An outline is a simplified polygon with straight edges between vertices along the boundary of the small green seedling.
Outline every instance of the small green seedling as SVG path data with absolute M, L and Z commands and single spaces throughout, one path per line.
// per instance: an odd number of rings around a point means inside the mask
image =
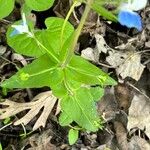
M 79 134 L 79 130 L 74 129 L 70 129 L 69 132 L 68 137 L 70 146 L 71 145 L 73 145 L 78 139 Z

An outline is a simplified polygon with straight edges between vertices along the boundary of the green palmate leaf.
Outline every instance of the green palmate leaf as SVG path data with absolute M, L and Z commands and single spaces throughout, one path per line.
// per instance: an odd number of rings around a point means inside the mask
M 7 41 L 10 46 L 18 53 L 28 56 L 38 57 L 44 54 L 45 52 L 45 51 L 41 46 L 37 44 L 37 41 L 32 37 L 27 35 L 29 34 L 19 34 L 11 36 L 11 35 L 15 30 L 14 28 L 10 27 L 9 26 L 7 33 Z M 39 39 L 40 41 L 40 37 L 41 33 L 40 31 L 35 33 L 35 37 Z M 14 24 L 19 24 L 22 22 L 20 21 L 16 23 Z
M 89 89 L 93 97 L 94 102 L 95 101 L 98 101 L 103 97 L 104 93 L 104 89 L 98 86 L 99 87 L 92 87 Z
M 72 39 L 74 36 L 75 31 L 74 33 L 73 31 L 69 38 L 65 41 L 64 42 L 61 48 L 59 59 L 62 63 L 64 62 L 67 56 L 70 46 L 72 42 Z
M 27 56 L 38 57 L 44 54 L 48 51 L 52 54 L 57 58 L 57 55 L 60 49 L 60 37 L 62 25 L 64 21 L 65 20 L 57 18 L 55 17 L 51 17 L 53 18 L 49 18 L 46 20 L 46 24 L 48 29 L 44 30 L 36 31 L 36 30 L 32 32 L 34 32 L 34 36 L 33 37 L 28 35 L 29 34 L 18 34 L 11 36 L 15 29 L 11 27 L 8 29 L 7 34 L 7 39 L 8 43 L 16 52 Z M 64 41 L 67 40 L 67 39 L 74 30 L 73 26 L 72 25 L 68 23 L 65 28 L 64 33 L 63 39 Z M 20 21 L 18 22 L 14 23 L 16 24 L 20 24 L 22 22 Z
M 15 0 L 0 0 L 0 19 L 1 19 L 9 15 L 13 9 L 14 8 L 14 4 Z
M 67 42 L 67 40 L 73 32 L 74 31 L 74 27 L 68 22 L 67 22 L 65 27 L 64 30 L 63 35 L 61 40 L 61 35 L 62 27 L 64 23 L 64 19 L 56 17 L 49 17 L 51 18 L 47 18 L 45 22 L 47 29 L 47 36 L 48 42 L 50 42 L 53 49 L 55 49 L 55 51 L 59 53 L 61 49 L 61 44 L 63 45 L 63 44 L 66 40 Z M 64 42 L 62 43 L 60 42 Z
M 71 93 L 71 90 L 77 90 L 81 87 L 81 83 L 75 81 L 68 75 L 70 74 L 66 75 L 66 71 L 64 70 L 63 69 L 64 75 L 64 80 L 60 83 L 58 84 L 60 85 L 54 84 L 56 85 L 51 86 L 52 91 L 53 89 L 53 94 L 57 97 L 61 99 L 62 98 Z
M 52 6 L 54 2 L 54 0 L 25 0 L 26 4 L 33 10 L 37 11 L 41 11 L 46 10 Z
M 54 85 L 51 85 L 51 89 L 53 90 L 53 94 L 58 98 L 60 98 L 60 99 L 68 94 L 68 92 L 64 84 L 64 81 L 63 81 L 58 84 L 60 85 L 55 84 L 57 85 L 52 84 Z
M 60 115 L 59 120 L 60 125 L 62 126 L 66 126 L 70 125 L 73 121 L 72 118 L 69 118 L 71 117 L 64 112 L 63 111 Z
M 94 10 L 100 15 L 109 20 L 117 22 L 117 17 L 111 13 L 111 12 L 107 10 L 103 7 L 97 3 L 95 3 L 97 2 L 93 3 L 92 8 Z
M 71 79 L 73 79 L 79 82 L 90 85 L 97 85 L 95 84 L 103 86 L 104 85 L 115 85 L 116 83 L 116 81 L 114 80 L 105 73 L 98 68 L 94 65 L 90 63 L 86 60 L 85 59 L 78 56 L 74 55 L 68 66 L 68 68 L 66 70 L 66 74 L 67 74 L 73 78 Z
M 62 81 L 62 73 L 57 73 L 58 72 L 56 64 L 50 60 L 50 58 L 46 55 L 43 56 L 39 57 L 38 59 L 34 61 L 30 64 L 22 69 L 21 69 L 13 76 L 9 79 L 5 81 L 1 84 L 2 87 L 9 88 L 36 88 L 45 86 L 49 86 L 53 83 L 56 84 L 56 78 L 58 83 Z M 54 77 L 54 72 L 56 73 L 55 76 Z
M 78 123 L 78 125 L 90 131 L 97 131 L 100 127 L 100 121 L 96 111 L 95 103 L 91 94 L 88 89 L 84 88 L 80 88 L 80 89 L 73 91 L 73 93 L 72 95 L 70 94 L 65 97 L 61 99 L 61 107 L 62 111 L 66 113 L 71 119 L 77 123 Z
M 79 131 L 74 129 L 70 129 L 68 134 L 69 144 L 72 145 L 77 141 L 79 135 Z
M 29 34 L 23 33 L 25 34 L 18 34 L 11 36 L 15 29 L 11 27 L 10 27 L 7 32 L 7 41 L 10 46 L 18 53 L 28 56 L 34 57 L 38 57 L 44 54 L 48 51 L 57 57 L 54 50 L 52 48 L 50 43 L 52 42 L 47 41 L 47 37 L 48 35 L 46 34 L 47 32 L 43 30 L 35 32 L 33 37 L 28 35 Z M 43 44 L 46 43 L 45 45 Z

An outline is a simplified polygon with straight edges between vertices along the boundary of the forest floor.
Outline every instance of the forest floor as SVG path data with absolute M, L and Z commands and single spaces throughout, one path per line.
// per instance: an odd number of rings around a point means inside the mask
M 143 28 L 142 32 L 139 32 L 135 29 L 129 29 L 117 23 L 113 23 L 105 20 L 91 11 L 90 15 L 79 39 L 78 44 L 76 49 L 76 53 L 87 59 L 100 68 L 109 73 L 111 77 L 118 81 L 118 85 L 114 87 L 106 87 L 105 94 L 101 100 L 97 104 L 97 110 L 104 120 L 104 129 L 94 133 L 81 132 L 77 143 L 72 146 L 69 145 L 67 137 L 68 127 L 62 127 L 57 123 L 57 119 L 54 115 L 50 115 L 47 121 L 45 128 L 41 128 L 33 132 L 32 131 L 32 127 L 36 119 L 36 117 L 27 126 L 15 126 L 10 122 L 24 115 L 25 111 L 15 117 L 10 118 L 11 120 L 0 120 L 0 141 L 4 150 L 81 150 L 150 150 L 150 6 L 148 6 L 140 12 L 143 22 Z M 20 10 L 18 5 L 16 5 L 16 9 L 7 17 L 2 21 L 0 21 L 0 79 L 8 78 L 16 72 L 16 69 L 13 64 L 20 66 L 25 62 L 29 63 L 31 61 L 27 58 L 17 54 L 7 45 L 6 34 L 7 29 L 10 23 L 20 19 Z M 52 9 L 42 12 L 33 12 L 30 17 L 32 17 L 36 22 L 36 27 L 41 29 L 45 28 L 44 21 L 46 17 L 54 16 L 65 17 L 70 6 L 69 5 L 68 0 L 63 1 L 59 0 Z M 48 90 L 47 88 L 42 88 L 40 89 L 10 90 L 6 97 L 1 90 L 1 98 L 11 100 L 17 102 L 29 102 L 30 98 Z M 70 17 L 70 22 L 76 27 L 85 7 L 81 5 L 75 9 L 74 14 Z

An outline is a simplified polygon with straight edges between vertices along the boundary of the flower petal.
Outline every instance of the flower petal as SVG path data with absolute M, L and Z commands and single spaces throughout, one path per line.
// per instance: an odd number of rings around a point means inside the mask
M 26 20 L 25 13 L 22 14 L 23 26 L 27 26 L 27 21 Z
M 28 31 L 28 26 L 18 25 L 12 25 L 12 27 L 16 29 L 18 32 L 18 33 L 22 34 L 23 33 L 27 33 Z
M 12 37 L 19 34 L 21 33 L 17 30 L 15 29 L 10 33 L 10 37 Z
M 148 0 L 133 0 L 130 5 L 131 10 L 136 11 L 140 10 L 146 7 L 147 1 Z
M 142 23 L 141 18 L 137 13 L 127 10 L 121 10 L 118 15 L 118 20 L 120 23 L 120 24 L 128 27 L 131 28 L 133 27 L 138 29 L 140 32 L 142 29 Z

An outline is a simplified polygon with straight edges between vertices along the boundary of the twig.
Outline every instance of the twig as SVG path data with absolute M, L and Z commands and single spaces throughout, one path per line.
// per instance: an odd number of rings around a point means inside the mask
M 1 58 L 5 61 L 15 66 L 18 71 L 19 69 L 16 64 L 12 62 L 4 57 L 0 55 L 0 59 Z
M 148 65 L 146 64 L 150 63 L 150 59 L 146 60 L 143 64 L 144 65 Z
M 141 51 L 135 53 L 139 54 L 149 52 L 150 52 L 150 49 L 148 49 L 146 50 Z
M 148 96 L 136 87 L 132 84 L 128 82 L 127 83 L 128 85 L 133 88 L 137 91 L 144 96 L 150 101 L 150 97 Z
M 100 65 L 107 68 L 115 68 L 115 67 L 107 65 L 108 64 L 104 64 L 100 62 L 98 62 L 98 65 Z
M 1 22 L 5 24 L 12 24 L 12 22 L 5 19 L 3 19 L 1 20 L 0 21 Z
M 1 128 L 0 127 L 0 131 L 1 131 L 12 124 L 12 122 L 8 123 L 10 124 L 7 124 Z

